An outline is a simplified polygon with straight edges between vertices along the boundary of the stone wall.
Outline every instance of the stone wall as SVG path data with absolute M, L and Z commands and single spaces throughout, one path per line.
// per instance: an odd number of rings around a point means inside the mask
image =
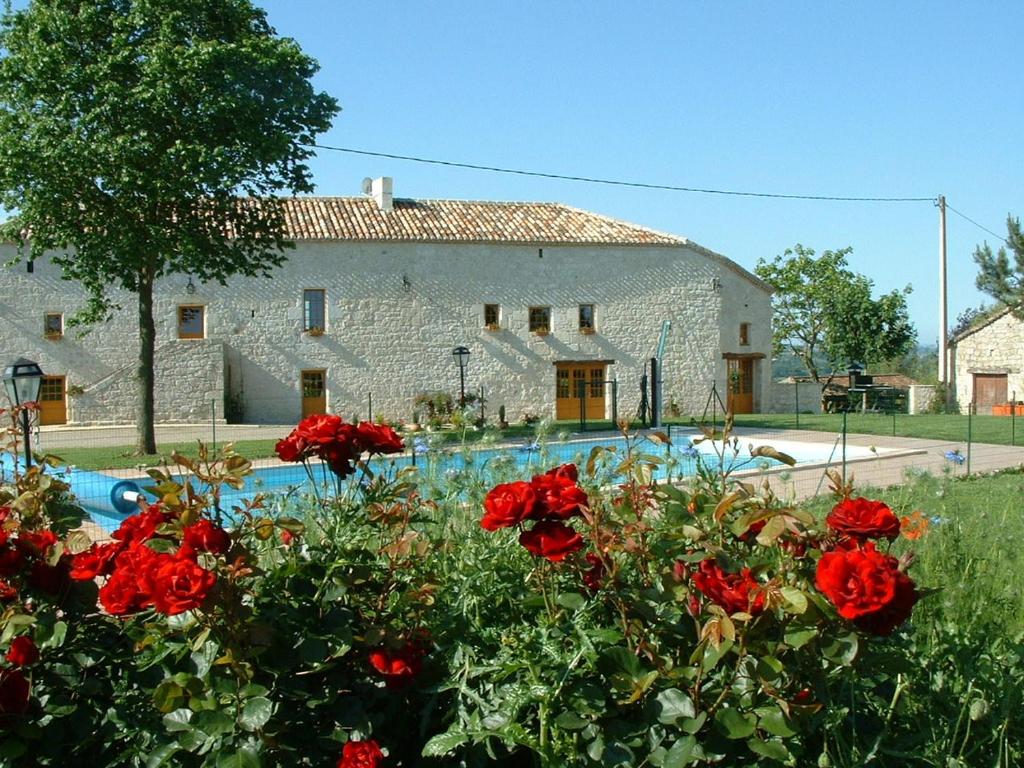
M 1007 312 L 983 324 L 976 330 L 961 336 L 950 349 L 951 361 L 950 368 L 954 377 L 953 383 L 957 407 L 965 414 L 974 399 L 974 374 L 1005 374 L 1007 378 L 1007 400 L 1013 398 L 1015 393 L 1017 400 L 1024 400 L 1024 323 Z
M 209 415 L 209 399 L 222 401 L 225 390 L 243 406 L 246 422 L 292 424 L 301 414 L 300 371 L 326 369 L 328 409 L 349 416 L 366 415 L 368 394 L 372 393 L 375 415 L 409 419 L 416 393 L 437 389 L 458 392 L 458 371 L 450 352 L 455 345 L 470 347 L 466 389 L 484 388 L 491 415 L 505 404 L 509 421 L 518 421 L 525 411 L 554 416 L 555 361 L 608 360 L 608 375 L 619 383 L 619 414 L 636 413 L 645 363 L 655 352 L 663 320 L 672 321 L 663 367 L 665 407 L 672 403 L 684 414 L 700 414 L 713 381 L 725 393 L 726 364 L 722 353 L 771 354 L 770 297 L 762 284 L 730 261 L 695 246 L 513 246 L 426 243 L 302 242 L 272 279 L 238 278 L 224 286 L 196 281 L 190 294 L 187 275 L 167 277 L 156 286 L 155 308 L 159 358 L 158 419 L 181 421 Z M 43 259 L 30 275 L 23 264 L 3 270 L 0 309 L 0 353 L 36 359 L 47 373 L 64 375 L 87 392 L 70 399 L 70 417 L 76 422 L 129 421 L 137 331 L 133 295 L 115 295 L 125 308 L 80 340 L 71 332 L 53 343 L 42 338 L 43 313 L 60 311 L 69 316 L 85 302 L 78 285 L 60 280 L 58 269 Z M 326 331 L 321 337 L 303 333 L 303 289 L 326 290 Z M 207 341 L 177 340 L 177 307 L 182 304 L 204 305 Z M 771 394 L 768 357 L 756 362 L 755 409 L 763 409 Z M 528 307 L 551 306 L 552 332 L 542 337 L 528 331 Z M 595 304 L 596 332 L 587 336 L 578 329 L 578 305 Z M 483 304 L 501 305 L 500 329 L 484 328 Z M 739 323 L 749 323 L 749 344 L 740 346 Z M 0 259 L 9 260 L 14 250 L 0 246 Z
M 765 412 L 774 413 L 808 413 L 817 414 L 822 412 L 821 404 L 822 398 L 822 384 L 811 381 L 780 381 L 772 381 L 770 402 Z
M 935 396 L 937 387 L 933 385 L 911 385 L 908 389 L 908 413 L 912 415 L 924 413 L 929 409 Z

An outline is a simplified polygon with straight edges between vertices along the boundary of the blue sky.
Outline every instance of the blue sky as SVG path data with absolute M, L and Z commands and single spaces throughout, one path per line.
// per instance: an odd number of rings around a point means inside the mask
M 548 172 L 699 187 L 848 196 L 946 196 L 952 206 L 1002 235 L 1007 213 L 1024 214 L 1024 164 L 1020 145 L 1024 108 L 1020 87 L 1019 35 L 1024 26 L 1024 3 L 809 3 L 434 2 L 347 3 L 336 0 L 259 0 L 280 34 L 294 37 L 322 64 L 317 84 L 337 97 L 344 108 L 322 144 Z M 750 199 L 627 189 L 517 177 L 324 152 L 313 163 L 319 194 L 357 194 L 363 176 L 393 175 L 398 197 L 559 201 L 692 238 L 749 268 L 799 242 L 819 250 L 853 245 L 852 267 L 870 276 L 880 291 L 912 284 L 909 306 L 922 343 L 933 343 L 938 333 L 938 214 L 932 203 L 864 204 Z M 973 247 L 990 236 L 951 213 L 948 224 L 950 318 L 985 298 L 974 289 Z

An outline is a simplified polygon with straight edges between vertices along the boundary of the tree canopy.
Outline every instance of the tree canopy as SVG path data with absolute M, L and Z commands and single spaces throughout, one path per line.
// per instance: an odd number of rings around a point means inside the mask
M 33 0 L 25 10 L 13 11 L 8 1 L 0 21 L 0 205 L 16 213 L 0 234 L 25 243 L 25 256 L 33 259 L 49 251 L 67 279 L 79 281 L 88 292 L 88 305 L 76 320 L 89 322 L 107 318 L 116 305 L 108 289 L 118 287 L 138 295 L 140 334 L 140 449 L 153 453 L 153 283 L 162 276 L 182 272 L 222 283 L 231 275 L 266 275 L 284 261 L 287 243 L 279 194 L 310 192 L 313 187 L 307 162 L 316 135 L 328 128 L 339 107 L 332 97 L 315 91 L 310 81 L 318 66 L 292 39 L 278 37 L 262 12 L 248 0 Z
M 1024 319 L 1024 236 L 1019 218 L 1007 216 L 1007 237 L 1004 244 L 994 254 L 987 241 L 975 249 L 974 258 L 979 268 L 976 284 L 979 290 L 991 296 L 1003 305 L 1016 308 L 1015 313 Z M 1011 264 L 1011 253 L 1014 260 Z
M 868 364 L 903 355 L 913 348 L 917 334 L 909 320 L 905 297 L 912 289 L 895 290 L 876 298 L 872 297 L 873 284 L 870 279 L 849 269 L 847 260 L 852 248 L 823 252 L 817 259 L 813 250 L 798 244 L 771 261 L 759 260 L 754 272 L 773 287 L 773 333 L 776 352 L 788 349 L 801 360 L 814 381 L 830 378 L 831 371 L 844 369 L 852 362 Z M 820 369 L 822 355 L 829 365 L 829 372 Z

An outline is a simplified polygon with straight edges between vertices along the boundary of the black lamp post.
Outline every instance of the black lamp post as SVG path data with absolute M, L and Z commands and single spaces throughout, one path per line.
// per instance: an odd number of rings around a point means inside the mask
M 38 364 L 24 358 L 20 358 L 13 363 L 7 366 L 4 371 L 4 384 L 8 397 L 13 405 L 17 407 L 38 399 L 43 373 Z M 22 429 L 24 437 L 26 470 L 31 466 L 31 454 L 29 420 L 28 410 L 22 410 Z
M 452 354 L 459 367 L 460 375 L 460 408 L 465 408 L 465 370 L 470 354 L 470 350 L 464 346 L 458 346 L 453 349 Z

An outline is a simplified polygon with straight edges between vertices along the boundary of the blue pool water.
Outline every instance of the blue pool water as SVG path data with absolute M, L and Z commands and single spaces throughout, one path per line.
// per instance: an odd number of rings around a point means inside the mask
M 376 460 L 372 465 L 374 471 L 392 473 L 415 465 L 422 484 L 437 493 L 446 493 L 446 487 L 457 487 L 461 478 L 471 473 L 485 473 L 487 480 L 506 481 L 515 477 L 522 478 L 568 461 L 584 465 L 596 445 L 615 450 L 613 455 L 624 456 L 625 438 L 613 436 L 518 446 L 507 446 L 469 450 L 447 446 L 428 448 L 429 435 L 406 440 L 411 451 L 403 455 Z M 657 480 L 682 478 L 696 474 L 698 455 L 705 466 L 718 467 L 721 444 L 712 445 L 709 441 L 694 445 L 689 441 L 700 436 L 696 431 L 673 430 L 672 447 L 646 440 L 639 442 L 638 451 L 664 459 L 655 474 Z M 799 465 L 839 463 L 841 454 L 835 443 L 804 443 L 784 440 L 740 438 L 740 452 L 733 458 L 731 449 L 726 453 L 726 465 L 734 471 L 771 469 L 780 466 L 779 462 L 761 457 L 751 457 L 750 450 L 756 445 L 768 445 L 793 457 Z M 111 494 L 117 484 L 125 481 L 124 473 L 112 474 L 72 469 L 65 474 L 74 492 L 96 523 L 107 530 L 115 529 L 126 514 L 116 509 Z M 256 469 L 241 492 L 223 488 L 221 508 L 228 511 L 259 493 L 274 494 L 310 492 L 308 475 L 302 465 L 281 464 Z M 847 446 L 847 460 L 853 460 L 873 455 L 869 449 Z M 143 488 L 150 483 L 149 477 L 140 473 L 128 479 Z M 323 477 L 320 467 L 314 466 L 314 478 Z M 10 460 L 8 456 L 4 471 L 10 472 Z

